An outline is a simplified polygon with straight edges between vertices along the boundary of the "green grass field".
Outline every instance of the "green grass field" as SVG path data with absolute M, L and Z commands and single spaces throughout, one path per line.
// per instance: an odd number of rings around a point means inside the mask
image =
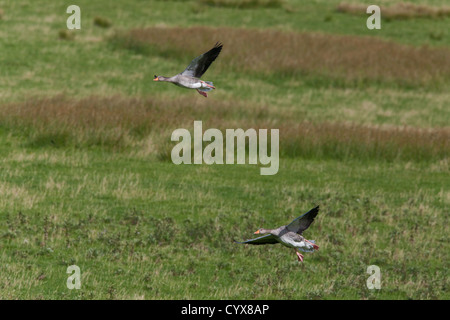
M 393 16 L 383 20 L 383 9 L 402 1 L 381 1 L 382 30 L 367 30 L 365 11 L 360 15 L 335 10 L 342 1 L 257 0 L 113 1 L 76 1 L 81 10 L 81 30 L 66 30 L 67 1 L 0 1 L 0 299 L 449 299 L 450 117 L 450 16 Z M 267 128 L 280 129 L 280 169 L 275 176 L 261 176 L 258 165 L 174 165 L 170 160 L 171 134 L 177 127 L 192 130 L 194 120 L 203 120 L 203 128 Z M 299 263 L 293 249 L 280 246 L 248 246 L 233 243 L 250 238 L 259 227 L 273 228 L 285 224 L 318 204 L 321 212 L 305 236 L 316 241 L 321 249 Z M 207 99 L 194 92 L 152 80 L 154 74 L 170 76 L 183 70 L 193 57 L 209 49 L 220 40 L 225 48 L 202 79 L 214 81 L 216 88 Z M 369 265 L 377 265 L 381 272 L 381 290 L 369 290 L 366 285 Z M 81 290 L 69 290 L 66 285 L 69 265 L 80 266 Z M 445 9 L 446 0 L 410 0 L 412 4 Z M 363 1 L 346 1 L 353 6 Z

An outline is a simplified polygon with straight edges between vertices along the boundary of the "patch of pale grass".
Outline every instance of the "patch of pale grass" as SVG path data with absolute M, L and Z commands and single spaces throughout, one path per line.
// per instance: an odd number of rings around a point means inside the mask
M 10 153 L 6 156 L 1 158 L 0 162 L 6 163 L 10 162 L 14 162 L 18 164 L 26 163 L 30 163 L 41 162 L 52 165 L 60 165 L 72 167 L 79 166 L 86 166 L 90 163 L 90 159 L 87 153 L 72 153 L 63 151 L 57 152 L 41 151 L 43 152 L 29 152 L 21 150 L 20 151 L 16 150 L 16 151 Z
M 35 204 L 41 200 L 42 196 L 29 191 L 26 187 L 13 184 L 5 181 L 1 181 L 0 186 L 0 207 L 4 210 L 29 209 L 33 208 Z
M 46 191 L 55 192 L 59 192 L 66 187 L 65 182 L 60 180 L 60 179 L 50 176 L 47 181 L 46 180 L 45 187 Z

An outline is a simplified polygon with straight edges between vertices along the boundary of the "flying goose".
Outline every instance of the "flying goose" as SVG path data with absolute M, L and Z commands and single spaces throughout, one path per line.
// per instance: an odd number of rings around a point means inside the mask
M 293 220 L 290 224 L 274 229 L 259 229 L 253 234 L 264 234 L 266 235 L 256 238 L 241 242 L 234 241 L 241 244 L 250 244 L 254 245 L 273 244 L 280 243 L 288 247 L 295 248 L 296 253 L 299 261 L 302 262 L 304 257 L 298 250 L 305 252 L 312 252 L 319 249 L 314 240 L 308 240 L 301 235 L 311 224 L 313 222 L 319 211 L 319 205 L 301 216 Z
M 181 87 L 192 89 L 196 89 L 198 93 L 207 98 L 207 92 L 215 88 L 212 82 L 199 79 L 207 70 L 213 61 L 217 58 L 221 51 L 223 46 L 221 43 L 216 43 L 212 49 L 205 53 L 193 59 L 191 63 L 187 67 L 184 71 L 172 77 L 157 76 L 155 75 L 153 81 L 163 81 L 170 82 Z

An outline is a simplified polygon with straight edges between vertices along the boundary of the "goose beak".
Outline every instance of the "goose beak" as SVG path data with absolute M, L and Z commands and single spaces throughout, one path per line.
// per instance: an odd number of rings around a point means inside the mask
M 260 231 L 258 229 L 255 233 L 254 231 L 254 234 L 260 234 Z
M 159 81 L 159 79 L 158 78 L 154 78 L 153 81 Z

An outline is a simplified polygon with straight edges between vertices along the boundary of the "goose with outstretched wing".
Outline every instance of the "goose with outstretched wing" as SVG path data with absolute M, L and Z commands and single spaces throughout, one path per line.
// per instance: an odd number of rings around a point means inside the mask
M 153 81 L 163 81 L 172 83 L 181 87 L 192 89 L 196 89 L 198 93 L 207 98 L 207 92 L 215 88 L 212 82 L 208 81 L 201 80 L 200 77 L 206 72 L 209 67 L 215 60 L 221 52 L 223 45 L 220 43 L 216 43 L 214 47 L 210 50 L 197 57 L 188 65 L 184 71 L 172 77 L 157 76 L 155 75 Z
M 266 235 L 256 238 L 241 242 L 236 241 L 237 243 L 244 244 L 259 245 L 280 243 L 288 247 L 295 248 L 299 262 L 303 262 L 304 256 L 298 251 L 308 252 L 312 252 L 319 249 L 314 240 L 307 240 L 302 234 L 311 224 L 313 222 L 319 211 L 319 205 L 301 216 L 293 220 L 290 224 L 274 229 L 259 229 L 253 234 L 264 234 Z

